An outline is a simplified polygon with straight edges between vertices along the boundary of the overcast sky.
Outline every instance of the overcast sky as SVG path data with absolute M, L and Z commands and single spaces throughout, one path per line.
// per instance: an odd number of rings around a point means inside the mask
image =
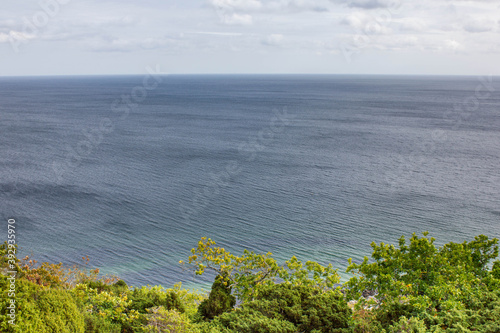
M 0 75 L 142 74 L 146 72 L 146 66 L 159 67 L 163 73 L 343 73 L 366 74 L 415 74 L 500 75 L 500 0 L 201 0 L 54 0 L 36 1 L 2 0 L 0 15 Z

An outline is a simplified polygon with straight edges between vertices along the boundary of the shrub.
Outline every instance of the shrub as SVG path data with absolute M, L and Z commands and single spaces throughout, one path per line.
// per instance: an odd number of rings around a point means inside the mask
M 243 307 L 231 312 L 223 314 L 215 319 L 214 324 L 219 326 L 226 332 L 251 333 L 297 333 L 297 327 L 292 323 L 288 321 L 276 318 L 271 318 L 266 316 L 260 312 L 247 307 Z
M 315 329 L 318 332 L 351 332 L 350 326 L 352 313 L 340 292 L 335 290 L 323 290 L 316 287 L 304 285 L 295 285 L 287 283 L 259 287 L 256 298 L 241 307 L 243 308 L 247 307 L 259 312 L 269 318 L 284 320 L 294 324 L 300 332 L 313 332 Z
M 306 332 L 345 333 L 352 332 L 350 325 L 350 319 L 352 314 L 340 292 L 333 290 L 324 290 L 308 285 L 300 286 L 286 283 L 271 285 L 266 285 L 258 288 L 252 301 L 244 302 L 241 307 L 216 317 L 214 322 L 221 327 L 238 332 Z
M 168 310 L 174 309 L 181 313 L 185 313 L 185 307 L 177 293 L 173 290 L 166 290 L 165 288 L 158 286 L 153 287 L 147 287 L 135 288 L 128 294 L 131 303 L 129 308 L 137 311 L 140 313 L 147 313 L 147 308 L 157 307 L 161 306 Z
M 217 276 L 212 286 L 209 298 L 201 302 L 198 309 L 198 313 L 202 318 L 211 320 L 215 317 L 221 315 L 222 313 L 230 311 L 234 307 L 236 303 L 236 299 L 231 293 L 231 287 L 227 286 L 226 279 L 220 276 Z
M 404 317 L 400 317 L 400 319 L 395 325 L 390 327 L 389 332 L 390 333 L 423 333 L 427 332 L 426 326 L 423 320 L 418 319 L 413 317 L 409 319 L 403 316 Z
M 372 243 L 374 261 L 370 263 L 367 256 L 361 264 L 354 264 L 350 259 L 347 271 L 359 275 L 352 278 L 346 284 L 348 297 L 358 299 L 357 312 L 367 306 L 367 301 L 360 297 L 362 290 L 377 290 L 378 306 L 372 310 L 382 327 L 387 329 L 392 325 L 399 325 L 402 317 L 408 318 L 415 317 L 424 321 L 428 330 L 433 331 L 445 330 L 460 332 L 473 328 L 478 316 L 484 316 L 486 305 L 485 296 L 498 285 L 494 271 L 487 270 L 491 261 L 498 256 L 498 239 L 489 240 L 485 235 L 477 236 L 472 242 L 448 243 L 438 249 L 434 244 L 435 238 L 427 238 L 428 233 L 424 233 L 424 237 L 420 238 L 413 234 L 408 245 L 404 237 L 399 239 L 399 246 Z M 492 320 L 482 317 L 490 326 Z
M 88 281 L 85 283 L 89 288 L 97 290 L 98 292 L 102 292 L 105 291 L 113 294 L 118 295 L 122 294 L 128 291 L 128 287 L 126 283 L 122 280 L 117 281 L 113 284 L 108 284 L 101 280 L 97 280 L 95 281 Z
M 102 317 L 103 316 L 97 315 L 87 314 L 85 317 L 85 333 L 119 333 L 123 330 L 119 323 L 113 323 L 110 319 Z
M 146 332 L 157 333 L 163 332 L 172 333 L 192 333 L 194 329 L 192 324 L 190 320 L 186 314 L 181 313 L 174 309 L 168 310 L 161 306 L 148 309 L 148 320 L 146 330 Z
M 16 282 L 16 326 L 13 326 L 8 323 L 9 318 L 7 315 L 8 298 L 3 298 L 0 302 L 0 309 L 1 331 L 6 333 L 11 332 L 63 333 L 84 332 L 84 317 L 79 309 L 75 300 L 69 291 L 63 290 L 42 288 L 42 287 L 29 281 L 19 278 Z M 0 276 L 0 290 L 7 290 L 8 282 L 6 276 Z

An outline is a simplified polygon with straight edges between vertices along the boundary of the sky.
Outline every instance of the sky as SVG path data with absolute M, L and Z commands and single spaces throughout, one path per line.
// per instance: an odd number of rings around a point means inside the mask
M 450 75 L 500 75 L 500 0 L 135 0 L 2 0 L 0 15 L 0 76 L 33 75 L 76 75 L 143 74 L 152 67 L 165 74 L 254 73 L 385 74 Z

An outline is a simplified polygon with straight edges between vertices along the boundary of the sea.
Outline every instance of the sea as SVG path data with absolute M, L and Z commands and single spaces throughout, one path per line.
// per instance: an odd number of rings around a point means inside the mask
M 303 261 L 312 260 L 338 268 L 344 282 L 349 276 L 345 271 L 349 257 L 356 262 L 371 254 L 371 242 L 397 244 L 399 238 L 428 231 L 438 246 L 448 242 L 462 242 L 480 234 L 500 238 L 500 77 L 480 76 L 256 75 L 148 75 L 120 76 L 0 77 L 0 239 L 7 240 L 9 219 L 14 221 L 19 257 L 99 269 L 102 274 L 114 274 L 133 286 L 158 285 L 169 287 L 178 282 L 189 288 L 209 288 L 211 277 L 198 277 L 177 262 L 186 259 L 201 237 L 207 237 L 236 255 L 246 249 L 260 253 L 270 252 L 281 262 L 295 256 Z M 85 266 L 81 258 L 89 256 L 89 264 Z

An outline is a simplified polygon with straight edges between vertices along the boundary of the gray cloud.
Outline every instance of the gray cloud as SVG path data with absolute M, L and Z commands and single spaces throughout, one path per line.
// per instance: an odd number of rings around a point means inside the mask
M 463 29 L 468 32 L 473 33 L 478 33 L 491 31 L 494 29 L 495 25 L 495 21 L 487 19 L 488 18 L 470 18 L 468 19 L 467 19 L 463 26 Z
M 352 0 L 348 2 L 348 6 L 351 7 L 367 9 L 389 8 L 391 7 L 399 4 L 399 2 L 383 0 Z
M 344 5 L 351 8 L 356 8 L 365 9 L 372 10 L 370 9 L 391 8 L 398 8 L 401 4 L 401 0 L 329 0 L 333 3 L 340 5 Z

